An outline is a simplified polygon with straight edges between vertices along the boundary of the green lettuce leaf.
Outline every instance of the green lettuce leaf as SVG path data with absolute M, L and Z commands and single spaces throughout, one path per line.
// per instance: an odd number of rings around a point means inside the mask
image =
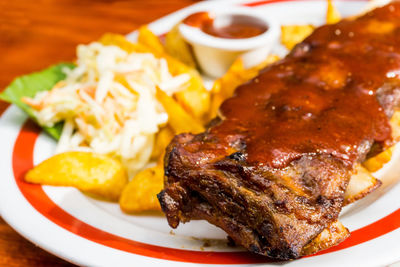
M 16 78 L 0 95 L 0 99 L 16 105 L 28 114 L 33 119 L 37 122 L 37 118 L 35 116 L 32 108 L 21 101 L 23 97 L 34 97 L 39 91 L 47 91 L 53 88 L 54 85 L 61 80 L 65 79 L 65 75 L 62 70 L 65 68 L 73 69 L 75 65 L 71 63 L 60 63 L 38 72 L 33 73 Z M 48 134 L 57 140 L 59 139 L 61 134 L 63 123 L 61 122 L 52 127 L 42 127 Z

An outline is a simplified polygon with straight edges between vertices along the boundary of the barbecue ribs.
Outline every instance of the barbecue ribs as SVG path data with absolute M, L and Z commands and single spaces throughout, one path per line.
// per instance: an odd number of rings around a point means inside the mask
M 389 120 L 400 101 L 400 2 L 394 2 L 355 19 L 346 19 L 336 24 L 319 27 L 307 38 L 295 47 L 287 57 L 261 71 L 258 77 L 236 89 L 234 96 L 226 100 L 220 107 L 220 115 L 212 121 L 205 132 L 197 135 L 187 133 L 176 136 L 167 149 L 165 159 L 165 188 L 158 196 L 163 210 L 171 227 L 176 228 L 180 222 L 187 222 L 193 219 L 204 219 L 226 231 L 235 242 L 256 253 L 279 259 L 293 259 L 337 244 L 348 236 L 348 231 L 337 220 L 343 204 L 344 195 L 353 168 L 366 159 L 372 147 L 384 148 L 393 144 Z M 325 243 L 320 243 L 323 231 L 333 236 L 337 230 L 340 235 Z

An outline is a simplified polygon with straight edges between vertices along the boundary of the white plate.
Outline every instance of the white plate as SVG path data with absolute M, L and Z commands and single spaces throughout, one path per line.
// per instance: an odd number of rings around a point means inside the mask
M 11 106 L 0 118 L 1 137 L 0 142 L 0 169 L 2 173 L 0 180 L 0 211 L 3 218 L 22 235 L 47 251 L 76 264 L 95 266 L 157 265 L 187 265 L 191 263 L 208 264 L 234 264 L 251 265 L 255 263 L 262 263 L 266 266 L 280 264 L 271 262 L 265 258 L 252 255 L 239 248 L 231 248 L 226 245 L 226 234 L 219 229 L 203 221 L 194 221 L 181 226 L 176 230 L 171 231 L 164 217 L 156 214 L 150 214 L 139 216 L 130 216 L 122 213 L 117 204 L 99 201 L 86 196 L 72 188 L 41 186 L 27 184 L 22 181 L 23 174 L 31 167 L 51 155 L 55 146 L 54 141 L 40 131 L 18 108 Z M 315 256 L 307 257 L 285 263 L 292 266 L 380 266 L 392 263 L 400 259 L 400 185 L 395 181 L 400 171 L 400 146 L 391 162 L 376 175 L 383 180 L 384 185 L 368 197 L 345 209 L 341 215 L 341 220 L 352 232 L 351 237 L 337 247 L 332 248 Z M 262 10 L 266 16 L 275 17 L 281 24 L 296 23 L 323 24 L 326 5 L 325 1 L 306 1 L 272 0 L 253 3 L 249 6 Z M 174 13 L 151 24 L 152 30 L 159 34 L 163 34 L 182 18 L 195 10 L 209 7 L 226 8 L 230 5 L 245 3 L 240 1 L 230 2 L 215 1 L 199 3 Z M 361 10 L 365 3 L 361 1 L 341 1 L 336 4 L 344 16 L 355 14 Z M 206 240 L 212 246 L 204 246 Z M 135 38 L 135 32 L 128 37 Z

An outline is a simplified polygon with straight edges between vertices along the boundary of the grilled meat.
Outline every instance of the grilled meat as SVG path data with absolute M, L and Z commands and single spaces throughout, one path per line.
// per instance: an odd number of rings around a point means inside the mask
M 364 15 L 354 20 L 344 20 L 336 24 L 322 26 L 300 44 L 284 59 L 266 68 L 252 81 L 237 88 L 233 97 L 225 101 L 220 108 L 220 116 L 215 119 L 204 133 L 196 135 L 184 134 L 176 136 L 167 149 L 165 160 L 165 188 L 159 195 L 159 200 L 171 227 L 176 228 L 180 222 L 187 222 L 193 219 L 204 219 L 226 231 L 235 242 L 256 253 L 279 259 L 292 259 L 334 245 L 347 237 L 347 230 L 337 222 L 352 169 L 365 159 L 372 146 L 386 147 L 393 144 L 389 119 L 400 100 L 400 2 L 395 2 Z M 320 232 L 339 227 L 344 234 L 324 245 L 310 246 L 321 239 Z

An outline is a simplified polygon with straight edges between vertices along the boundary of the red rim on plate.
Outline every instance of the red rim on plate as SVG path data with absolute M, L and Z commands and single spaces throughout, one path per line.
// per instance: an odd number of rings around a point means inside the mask
M 220 264 L 231 264 L 262 263 L 271 262 L 267 258 L 244 252 L 219 252 L 195 251 L 171 248 L 152 245 L 127 239 L 101 230 L 83 222 L 66 212 L 49 198 L 40 185 L 35 185 L 24 182 L 23 178 L 26 171 L 33 167 L 33 158 L 34 146 L 41 130 L 31 120 L 27 120 L 23 125 L 19 133 L 13 150 L 12 161 L 13 172 L 15 180 L 19 189 L 28 202 L 42 215 L 55 224 L 62 228 L 83 238 L 108 247 L 139 255 L 161 259 L 176 261 L 195 263 Z M 352 232 L 350 237 L 339 245 L 313 255 L 320 255 L 348 248 L 368 241 L 377 238 L 394 230 L 400 228 L 400 209 L 377 221 Z M 264 5 L 266 4 L 293 0 L 273 0 L 269 1 L 263 1 L 253 2 L 245 5 L 252 6 Z
M 40 185 L 35 185 L 24 182 L 23 178 L 25 173 L 33 167 L 33 156 L 34 146 L 41 130 L 33 121 L 27 120 L 22 127 L 15 143 L 12 158 L 12 163 L 15 180 L 21 192 L 28 201 L 38 212 L 51 221 L 61 227 L 79 236 L 105 246 L 135 254 L 156 258 L 170 260 L 195 263 L 226 264 L 263 263 L 270 262 L 267 258 L 254 255 L 247 252 L 216 252 L 194 251 L 177 249 L 147 244 L 131 240 L 111 234 L 91 226 L 74 217 L 65 211 L 49 198 Z M 400 227 L 400 208 L 385 217 L 373 223 L 351 232 L 351 236 L 339 245 L 320 252 L 314 255 L 320 255 L 340 250 L 354 246 L 384 235 Z

